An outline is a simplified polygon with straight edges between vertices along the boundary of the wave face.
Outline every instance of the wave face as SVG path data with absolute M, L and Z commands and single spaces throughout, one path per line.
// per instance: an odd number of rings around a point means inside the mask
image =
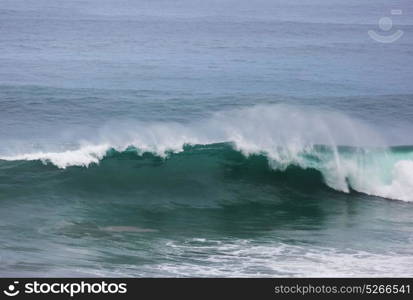
M 133 161 L 158 162 L 151 166 L 174 164 L 174 174 L 185 173 L 190 164 L 194 176 L 201 181 L 204 173 L 215 172 L 223 168 L 236 157 L 237 162 L 250 162 L 243 168 L 238 168 L 238 172 L 249 172 L 253 169 L 270 170 L 265 176 L 271 176 L 271 172 L 291 172 L 292 169 L 301 171 L 293 175 L 301 178 L 307 176 L 315 176 L 314 182 L 322 183 L 335 190 L 346 193 L 352 190 L 362 193 L 396 200 L 413 201 L 413 147 L 405 146 L 389 147 L 379 133 L 364 123 L 331 111 L 318 111 L 302 108 L 277 105 L 266 105 L 217 113 L 209 119 L 186 124 L 172 123 L 125 123 L 107 126 L 87 142 L 80 141 L 63 150 L 55 151 L 44 149 L 40 151 L 21 151 L 17 154 L 1 155 L 0 159 L 6 161 L 41 161 L 45 164 L 52 164 L 61 169 L 77 166 L 98 168 L 102 161 L 119 161 L 127 157 Z M 169 171 L 157 172 L 160 185 L 164 176 L 170 176 Z M 112 171 L 120 173 L 125 166 L 121 164 L 117 166 L 112 164 Z

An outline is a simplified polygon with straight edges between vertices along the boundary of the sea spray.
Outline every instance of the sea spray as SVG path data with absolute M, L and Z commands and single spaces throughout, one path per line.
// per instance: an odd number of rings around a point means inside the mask
M 172 153 L 184 152 L 185 145 L 209 145 L 219 143 L 229 143 L 236 150 L 246 156 L 257 154 L 263 155 L 267 158 L 269 166 L 274 170 L 283 170 L 292 165 L 305 169 L 315 169 L 323 175 L 325 184 L 336 190 L 347 193 L 351 190 L 397 200 L 413 201 L 413 184 L 412 175 L 413 151 L 399 151 L 394 148 L 389 148 L 377 132 L 361 121 L 352 119 L 338 112 L 317 110 L 281 105 L 259 105 L 247 108 L 225 111 L 214 114 L 211 118 L 187 124 L 173 123 L 149 123 L 135 122 L 102 129 L 99 135 L 99 142 L 93 143 L 82 142 L 77 149 L 58 152 L 30 152 L 7 156 L 0 156 L 1 160 L 40 160 L 45 163 L 51 163 L 60 168 L 66 168 L 72 166 L 87 166 L 98 163 L 111 149 L 121 153 L 132 148 L 138 154 L 149 153 L 166 158 Z

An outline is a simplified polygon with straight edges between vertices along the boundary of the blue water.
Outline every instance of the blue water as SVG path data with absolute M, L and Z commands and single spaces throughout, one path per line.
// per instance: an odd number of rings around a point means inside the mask
M 409 0 L 289 1 L 200 1 L 196 0 L 152 1 L 100 0 L 72 1 L 32 0 L 22 1 L 0 0 L 0 276 L 413 276 L 413 85 L 413 4 Z M 386 38 L 402 30 L 403 36 L 391 43 L 382 43 L 369 37 L 369 29 Z M 386 32 L 378 26 L 383 17 L 392 18 L 392 27 Z

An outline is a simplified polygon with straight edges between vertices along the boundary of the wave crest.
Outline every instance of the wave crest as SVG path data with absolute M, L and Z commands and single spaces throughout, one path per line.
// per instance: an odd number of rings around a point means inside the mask
M 1 160 L 40 160 L 45 163 L 51 163 L 62 169 L 72 166 L 87 166 L 98 163 L 112 150 L 123 152 L 132 150 L 140 154 L 149 152 L 164 158 L 176 153 L 185 151 L 186 145 L 209 145 L 219 143 L 230 143 L 232 147 L 246 156 L 257 154 L 265 155 L 271 168 L 282 171 L 293 165 L 301 168 L 318 170 L 323 176 L 325 184 L 336 190 L 347 193 L 352 189 L 366 194 L 406 201 L 413 201 L 413 148 L 388 148 L 378 133 L 362 122 L 354 120 L 336 112 L 314 110 L 277 105 L 266 105 L 217 113 L 212 118 L 188 124 L 168 123 L 124 123 L 102 129 L 94 141 L 82 142 L 74 149 L 61 151 L 41 151 L 5 156 L 0 156 Z M 199 147 L 199 151 L 205 148 Z

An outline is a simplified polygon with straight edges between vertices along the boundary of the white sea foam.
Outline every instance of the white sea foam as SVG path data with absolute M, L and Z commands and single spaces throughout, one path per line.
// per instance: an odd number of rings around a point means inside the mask
M 407 201 L 413 201 L 413 160 L 401 160 L 396 163 L 393 168 L 392 172 L 392 176 L 391 183 L 386 185 L 379 185 L 363 191 L 368 194 L 382 196 L 382 197 Z
M 137 265 L 123 265 L 121 269 L 109 270 L 103 267 L 99 270 L 86 268 L 81 271 L 86 274 L 93 274 L 99 276 L 113 276 L 188 277 L 302 277 L 409 277 L 413 275 L 413 264 L 412 255 L 406 253 L 398 254 L 391 252 L 376 253 L 368 251 L 349 249 L 339 249 L 328 247 L 292 245 L 278 242 L 259 244 L 249 240 L 234 240 L 230 241 L 199 239 L 194 239 L 185 242 L 167 241 L 161 248 L 163 257 L 170 258 L 170 261 L 156 264 Z M 63 275 L 69 270 L 62 270 Z
M 121 152 L 133 145 L 139 152 L 151 152 L 161 156 L 166 156 L 168 151 L 177 152 L 182 151 L 185 144 L 207 144 L 223 142 L 232 142 L 235 148 L 246 155 L 259 153 L 267 155 L 271 168 L 283 170 L 290 165 L 297 165 L 303 168 L 313 168 L 322 172 L 326 185 L 343 192 L 348 192 L 352 189 L 366 194 L 407 201 L 413 201 L 413 152 L 400 154 L 393 153 L 375 130 L 360 121 L 352 119 L 338 112 L 322 111 L 279 105 L 261 105 L 253 107 L 217 113 L 208 119 L 189 124 L 167 123 L 129 123 L 103 128 L 94 142 L 82 143 L 77 149 L 58 152 L 27 152 L 27 148 L 20 154 L 0 156 L 4 160 L 40 160 L 46 163 L 52 163 L 61 169 L 71 166 L 88 166 L 93 163 L 98 164 L 110 148 Z M 352 151 L 343 151 L 341 145 L 353 147 Z M 323 145 L 323 149 L 318 145 Z
M 185 252 L 190 252 L 192 256 L 190 261 L 181 264 L 165 263 L 157 265 L 156 269 L 164 276 L 177 277 L 181 276 L 218 277 L 304 277 L 341 277 L 362 276 L 373 277 L 382 276 L 394 277 L 413 276 L 413 269 L 412 256 L 408 254 L 398 255 L 394 253 L 375 253 L 366 251 L 347 249 L 342 250 L 326 247 L 314 247 L 277 243 L 257 244 L 249 240 L 236 240 L 228 242 L 208 240 L 202 243 L 196 242 L 178 243 L 172 240 L 165 248 L 169 256 L 178 257 L 185 256 Z M 192 254 L 200 253 L 199 257 Z
M 101 145 L 86 145 L 75 150 L 68 150 L 60 152 L 37 152 L 22 154 L 11 156 L 6 156 L 0 157 L 0 159 L 5 160 L 39 160 L 46 164 L 46 163 L 50 162 L 58 167 L 63 169 L 70 166 L 88 166 L 92 163 L 98 163 L 105 155 L 110 146 L 105 144 Z
M 413 277 L 413 258 L 412 253 L 387 251 L 380 249 L 379 253 L 366 250 L 360 250 L 348 248 L 340 249 L 307 244 L 303 245 L 295 245 L 278 242 L 272 242 L 262 243 L 247 239 L 215 240 L 195 238 L 182 241 L 167 240 L 160 242 L 157 248 L 166 261 L 153 263 L 137 264 L 119 264 L 115 267 L 101 258 L 98 263 L 77 265 L 68 265 L 63 267 L 59 264 L 51 267 L 46 271 L 56 277 L 75 276 L 124 277 L 213 277 Z M 39 276 L 38 272 L 33 268 L 21 270 L 13 266 L 14 255 L 6 255 L 4 262 L 8 268 L 10 277 L 23 273 L 27 276 Z M 95 255 L 102 255 L 98 250 L 80 248 L 73 245 L 58 248 L 61 252 L 72 255 L 89 257 Z M 129 254 L 136 256 L 146 254 L 133 251 Z

